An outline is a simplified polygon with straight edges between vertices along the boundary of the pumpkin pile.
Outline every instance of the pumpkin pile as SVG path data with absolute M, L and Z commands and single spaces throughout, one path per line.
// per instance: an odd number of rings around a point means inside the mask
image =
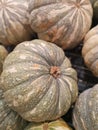
M 90 3 L 89 0 L 78 0 L 80 1 L 74 0 L 75 1 L 71 0 L 41 0 L 39 3 L 39 0 L 30 0 L 30 7 L 29 7 L 31 12 L 30 17 L 30 24 L 32 29 L 37 33 L 39 38 L 41 39 L 55 43 L 64 49 L 71 49 L 77 46 L 83 38 L 90 28 L 92 21 L 92 8 Z
M 0 118 L 0 130 L 68 130 L 98 130 L 98 24 L 98 1 L 96 0 L 28 0 L 1 0 L 0 3 Z

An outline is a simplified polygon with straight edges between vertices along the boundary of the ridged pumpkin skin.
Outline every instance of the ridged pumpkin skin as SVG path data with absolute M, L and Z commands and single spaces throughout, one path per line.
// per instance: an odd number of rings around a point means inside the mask
M 24 126 L 25 128 L 27 124 L 26 121 L 25 121 L 15 112 L 11 110 L 5 102 L 2 96 L 3 94 L 2 90 L 0 90 L 0 130 L 23 130 Z
M 97 78 L 98 76 L 98 26 L 96 26 L 90 30 L 85 37 L 84 42 L 84 44 L 82 50 L 82 55 L 84 59 L 86 65 L 92 72 Z
M 73 113 L 73 122 L 75 129 L 76 130 L 98 130 L 98 84 L 96 85 L 92 88 L 87 90 L 80 94 L 79 98 L 76 102 L 75 107 Z
M 90 28 L 92 21 L 92 9 L 91 4 L 89 0 L 67 0 L 39 0 L 30 0 L 30 7 L 29 7 L 31 12 L 30 19 L 30 23 L 32 28 L 38 35 L 39 39 L 44 39 L 42 40 L 49 41 L 55 43 L 64 49 L 71 49 L 77 46 L 83 38 Z
M 75 102 L 78 93 L 77 82 L 77 74 L 75 70 L 71 67 L 71 64 L 69 60 L 64 54 L 63 50 L 54 44 L 41 40 L 33 40 L 35 41 L 28 42 L 24 42 L 20 44 L 15 48 L 13 52 L 9 54 L 4 63 L 4 66 L 3 71 L 1 77 L 1 81 L 3 85 L 2 89 L 5 91 L 4 95 L 5 99 L 10 107 L 16 111 L 25 119 L 29 121 L 42 122 L 42 121 L 53 120 L 58 118 L 65 114 L 68 110 L 73 102 Z
M 28 24 L 28 15 L 27 17 L 28 11 L 28 4 L 27 0 L 0 0 L 0 43 L 5 44 L 3 45 L 7 45 L 14 44 L 15 45 L 19 43 L 24 41 L 32 39 L 31 38 L 31 29 L 29 25 Z
M 23 130 L 72 130 L 67 124 L 66 122 L 61 119 L 57 119 L 59 120 L 54 121 L 47 123 L 49 122 L 45 123 L 31 123 Z
M 3 67 L 3 63 L 8 54 L 8 52 L 5 48 L 4 46 L 0 45 L 0 74 L 1 74 Z

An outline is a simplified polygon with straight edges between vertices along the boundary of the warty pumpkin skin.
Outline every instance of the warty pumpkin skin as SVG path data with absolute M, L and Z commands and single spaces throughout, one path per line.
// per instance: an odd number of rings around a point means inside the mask
M 3 45 L 7 45 L 14 44 L 15 45 L 21 42 L 28 40 L 30 40 L 32 36 L 31 37 L 32 32 L 30 27 L 28 23 L 28 1 L 26 0 L 0 0 L 0 43 L 5 44 Z
M 23 130 L 72 130 L 67 124 L 64 120 L 60 119 L 58 119 L 58 120 L 50 122 L 40 123 L 31 123 Z
M 76 130 L 98 130 L 98 84 L 94 86 L 94 87 L 87 90 L 80 94 L 80 95 L 77 101 L 76 102 L 75 107 L 73 113 L 73 122 L 75 129 Z
M 90 28 L 92 21 L 92 8 L 91 4 L 89 0 L 67 0 L 39 0 L 30 0 L 30 13 L 31 11 L 30 20 L 30 24 L 32 28 L 38 35 L 39 39 L 43 39 L 43 40 L 52 42 L 56 44 L 64 49 L 71 49 L 77 46 L 84 37 Z
M 83 46 L 82 51 L 82 55 L 84 59 L 86 65 L 92 72 L 97 78 L 98 76 L 98 25 L 96 26 L 89 31 L 85 37 Z
M 32 41 L 24 42 L 17 45 L 13 52 L 8 55 L 4 63 L 3 70 L 1 77 L 1 82 L 3 85 L 2 89 L 5 91 L 4 95 L 5 99 L 10 107 L 16 111 L 25 119 L 29 121 L 40 122 L 49 120 L 53 120 L 58 118 L 65 114 L 68 110 L 73 102 L 75 102 L 78 93 L 77 80 L 77 74 L 75 70 L 71 67 L 71 64 L 69 60 L 64 54 L 63 50 L 54 44 L 41 40 L 34 40 Z
M 0 130 L 23 130 L 24 128 L 24 126 L 25 128 L 27 124 L 26 121 L 25 121 L 15 112 L 10 109 L 6 103 L 3 98 L 3 93 L 1 89 L 0 92 Z
M 0 45 L 0 75 L 1 73 L 3 68 L 1 67 L 3 67 L 3 63 L 8 54 L 8 51 L 6 50 L 4 46 Z

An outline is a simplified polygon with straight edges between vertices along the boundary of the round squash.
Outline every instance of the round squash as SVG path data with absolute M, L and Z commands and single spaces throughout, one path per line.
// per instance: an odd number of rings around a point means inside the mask
M 8 52 L 5 48 L 4 46 L 0 45 L 0 74 L 1 74 L 3 67 L 3 63 L 5 59 L 8 54 Z
M 72 130 L 67 124 L 66 122 L 61 119 L 58 119 L 58 120 L 50 122 L 40 123 L 31 123 L 23 130 Z
M 98 76 L 98 25 L 96 26 L 89 31 L 85 37 L 83 46 L 82 51 L 82 56 L 83 54 L 84 61 L 86 65 L 92 72 L 97 78 Z
M 27 124 L 26 121 L 25 121 L 15 112 L 10 109 L 6 103 L 3 98 L 3 93 L 1 89 L 0 91 L 0 130 L 23 130 L 24 126 L 25 128 Z
M 80 94 L 80 95 L 77 101 L 76 102 L 75 107 L 73 113 L 73 122 L 75 129 L 76 130 L 98 130 L 98 84 L 94 86 L 94 87 L 87 90 Z
M 63 50 L 54 44 L 41 40 L 35 40 L 28 42 L 30 41 L 24 42 L 22 43 L 17 46 L 16 47 L 13 52 L 8 55 L 4 63 L 4 66 L 3 71 L 1 76 L 2 88 L 5 91 L 4 94 L 5 99 L 10 107 L 14 110 L 18 112 L 23 118 L 29 121 L 40 122 L 49 120 L 53 120 L 58 118 L 65 114 L 68 110 L 73 102 L 75 102 L 78 93 L 77 80 L 77 74 L 75 70 L 71 67 L 71 64 L 69 60 L 64 54 Z
M 30 19 L 30 24 L 32 28 L 38 35 L 39 39 L 43 39 L 43 40 L 52 42 L 56 44 L 64 49 L 71 49 L 77 46 L 83 38 L 90 28 L 92 21 L 92 8 L 91 4 L 89 0 L 67 0 L 40 0 L 42 1 L 36 0 L 30 0 L 30 7 L 29 7 L 31 12 Z
M 32 32 L 30 27 L 28 23 L 28 4 L 27 0 L 1 0 L 0 3 L 0 43 L 5 44 L 3 45 L 7 45 L 14 44 L 15 45 L 21 42 L 28 40 L 30 40 L 32 36 L 31 37 Z

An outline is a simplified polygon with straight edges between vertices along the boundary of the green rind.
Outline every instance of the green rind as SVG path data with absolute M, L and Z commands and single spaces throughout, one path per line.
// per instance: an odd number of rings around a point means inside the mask
M 3 70 L 1 77 L 2 88 L 4 91 L 4 96 L 6 101 L 11 108 L 16 111 L 25 119 L 29 121 L 39 122 L 43 122 L 49 120 L 53 120 L 58 118 L 65 114 L 69 109 L 71 105 L 76 99 L 78 94 L 77 79 L 77 74 L 75 70 L 71 67 L 71 64 L 69 60 L 64 54 L 63 50 L 54 44 L 40 40 L 35 40 L 28 42 L 24 42 L 16 46 L 16 47 L 13 51 L 13 52 L 8 55 L 4 63 Z M 58 67 L 60 71 L 60 75 L 56 78 L 51 74 L 50 73 L 51 67 L 52 67 L 54 66 Z
M 0 130 L 23 130 L 24 128 L 25 126 L 26 128 L 27 122 L 22 119 L 17 113 L 10 109 L 4 100 L 2 96 L 3 94 L 2 90 L 0 90 Z
M 81 94 L 80 95 L 77 101 L 76 102 L 75 107 L 73 113 L 73 123 L 76 130 L 98 130 L 98 84 L 96 85 L 92 88 L 87 90 Z

